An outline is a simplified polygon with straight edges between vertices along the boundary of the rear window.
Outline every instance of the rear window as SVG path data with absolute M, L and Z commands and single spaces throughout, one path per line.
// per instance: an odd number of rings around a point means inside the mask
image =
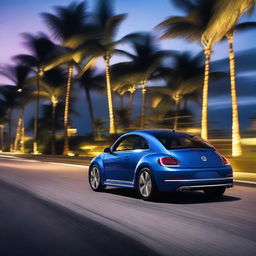
M 165 134 L 156 134 L 154 135 L 164 146 L 167 150 L 185 148 L 213 148 L 213 146 L 212 146 L 198 136 L 194 136 L 186 134 L 178 133 L 167 133 Z

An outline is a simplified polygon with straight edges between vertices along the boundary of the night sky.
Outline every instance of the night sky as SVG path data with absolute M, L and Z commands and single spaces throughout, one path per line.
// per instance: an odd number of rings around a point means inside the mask
M 44 12 L 52 12 L 52 7 L 61 5 L 66 6 L 72 1 L 68 0 L 1 0 L 0 17 L 0 28 L 1 34 L 0 47 L 1 51 L 0 60 L 0 65 L 11 63 L 11 59 L 14 55 L 27 52 L 27 50 L 22 44 L 22 38 L 20 34 L 24 32 L 36 33 L 40 30 L 49 34 L 46 25 L 43 23 L 39 13 Z M 235 34 L 234 48 L 237 58 L 237 66 L 238 76 L 237 80 L 238 94 L 238 100 L 240 107 L 241 125 L 243 129 L 247 129 L 249 125 L 248 117 L 256 116 L 256 47 L 255 43 L 256 33 L 256 29 Z M 183 13 L 174 8 L 168 0 L 116 0 L 114 5 L 116 14 L 125 13 L 129 15 L 120 28 L 117 39 L 129 33 L 139 31 L 150 31 L 168 16 L 181 15 Z M 209 104 L 210 110 L 209 120 L 217 122 L 216 127 L 224 128 L 229 130 L 231 125 L 229 81 L 227 80 L 218 84 L 210 86 L 210 100 Z M 214 70 L 223 71 L 228 71 L 228 50 L 227 41 L 216 43 L 212 59 L 213 61 L 212 66 Z M 184 51 L 191 51 L 197 53 L 203 49 L 198 43 L 189 43 L 181 39 L 172 39 L 159 42 L 160 46 L 165 49 Z M 86 103 L 82 94 L 77 100 L 76 108 L 81 116 L 73 118 L 73 126 L 77 128 L 80 134 L 88 132 L 90 126 L 87 122 L 88 116 L 84 115 L 86 107 Z M 105 96 L 94 94 L 93 96 L 96 107 L 95 110 L 97 116 L 107 115 L 107 110 L 106 105 L 102 105 L 102 102 L 106 101 Z M 240 21 L 256 21 L 256 12 L 251 17 L 243 16 Z M 89 11 L 94 7 L 95 0 L 87 1 Z M 200 118 L 200 109 L 194 106 L 194 111 Z M 7 80 L 0 76 L 0 84 L 4 84 Z M 138 102 L 134 104 L 139 106 L 140 94 L 135 95 Z M 32 116 L 29 106 L 27 109 L 27 116 Z M 112 63 L 122 60 L 119 58 L 113 58 Z M 220 109 L 225 121 L 220 116 Z M 102 67 L 100 60 L 97 66 Z M 213 86 L 217 87 L 216 92 Z

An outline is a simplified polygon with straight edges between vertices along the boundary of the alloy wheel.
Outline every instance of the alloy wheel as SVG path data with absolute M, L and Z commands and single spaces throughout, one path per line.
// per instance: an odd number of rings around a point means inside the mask
M 146 198 L 149 197 L 152 191 L 152 180 L 150 175 L 147 170 L 143 171 L 142 171 L 139 178 L 139 190 L 142 196 Z
M 99 169 L 95 166 L 94 166 L 91 171 L 90 176 L 90 183 L 93 189 L 97 189 L 99 187 L 100 181 L 100 176 Z

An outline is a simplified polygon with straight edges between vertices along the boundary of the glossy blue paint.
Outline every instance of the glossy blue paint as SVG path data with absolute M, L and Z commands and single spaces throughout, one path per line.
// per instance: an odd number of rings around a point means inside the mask
M 232 166 L 224 164 L 222 157 L 211 145 L 195 136 L 189 134 L 167 130 L 159 130 L 145 130 L 129 132 L 121 136 L 111 147 L 111 153 L 103 153 L 93 159 L 90 166 L 97 164 L 100 170 L 102 178 L 102 185 L 136 188 L 136 184 L 138 172 L 144 167 L 148 167 L 151 171 L 156 185 L 159 191 L 175 191 L 184 186 L 197 186 L 202 189 L 205 185 L 212 186 L 223 184 L 228 187 L 232 186 L 233 182 Z M 162 157 L 173 157 L 177 160 L 179 165 L 171 167 L 161 165 L 158 160 Z M 182 145 L 169 146 L 170 142 L 175 143 L 182 141 Z M 134 141 L 134 144 L 126 145 L 125 141 Z M 122 143 L 126 146 L 128 150 L 123 150 Z M 164 145 L 163 138 L 168 138 Z M 133 149 L 128 147 L 135 144 Z

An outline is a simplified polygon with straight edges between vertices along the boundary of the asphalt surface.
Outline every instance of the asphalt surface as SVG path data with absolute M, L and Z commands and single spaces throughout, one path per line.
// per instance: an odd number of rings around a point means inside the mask
M 156 255 L 153 252 L 141 244 L 126 236 L 108 228 L 89 219 L 75 214 L 68 210 L 52 203 L 48 203 L 37 198 L 21 189 L 14 187 L 0 181 L 0 203 L 1 207 L 0 212 L 0 239 L 1 243 L 0 250 L 0 255 L 7 256 L 21 255 L 32 256 L 47 256 L 51 255 L 56 256 L 63 256 L 70 255 L 79 256 L 92 255 L 99 256 L 104 255 Z
M 155 202 L 145 202 L 137 198 L 136 193 L 130 190 L 109 188 L 104 193 L 97 193 L 90 190 L 87 180 L 87 168 L 80 166 L 50 163 L 10 157 L 6 158 L 0 156 L 0 180 L 5 182 L 0 184 L 0 255 L 9 255 L 1 252 L 2 244 L 7 244 L 10 251 L 21 246 L 28 250 L 37 250 L 37 253 L 24 255 L 123 255 L 136 255 L 134 251 L 141 255 L 150 255 L 150 253 L 164 255 L 242 255 L 246 256 L 255 255 L 256 247 L 256 218 L 255 187 L 237 186 L 228 190 L 222 200 L 214 201 L 207 199 L 203 193 L 199 192 L 170 193 L 164 194 Z M 8 254 L 12 255 L 22 255 L 24 254 Z

